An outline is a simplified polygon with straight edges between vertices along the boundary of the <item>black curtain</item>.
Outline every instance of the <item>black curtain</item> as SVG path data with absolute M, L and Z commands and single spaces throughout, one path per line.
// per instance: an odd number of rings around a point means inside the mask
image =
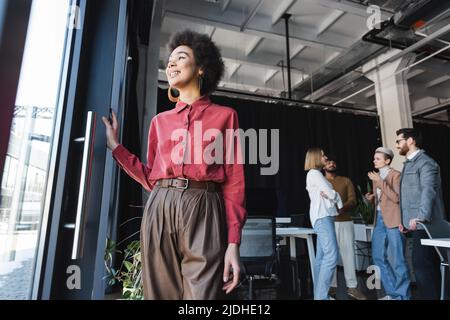
M 381 145 L 380 131 L 375 116 L 366 116 L 304 108 L 282 104 L 274 104 L 212 95 L 212 100 L 216 103 L 234 108 L 238 113 L 241 129 L 279 129 L 279 170 L 277 174 L 272 176 L 263 176 L 260 172 L 260 165 L 245 165 L 247 208 L 250 215 L 272 214 L 279 216 L 289 216 L 295 213 L 306 213 L 309 209 L 309 199 L 305 186 L 304 158 L 308 148 L 318 146 L 336 157 L 339 170 L 339 174 L 350 177 L 355 186 L 360 185 L 365 193 L 367 182 L 367 172 L 373 168 L 372 160 L 374 150 Z M 159 112 L 172 108 L 173 104 L 167 100 L 167 90 L 160 89 L 158 100 Z
M 450 168 L 448 164 L 450 163 L 450 151 L 447 144 L 450 139 L 450 127 L 442 125 L 419 123 L 414 123 L 414 127 L 420 130 L 423 136 L 423 149 L 440 165 L 443 194 L 447 217 L 448 221 L 450 218 L 448 208 L 450 208 Z

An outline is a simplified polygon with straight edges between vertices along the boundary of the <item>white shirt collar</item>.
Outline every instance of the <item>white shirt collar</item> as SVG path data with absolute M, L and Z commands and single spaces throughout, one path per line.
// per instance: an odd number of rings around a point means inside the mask
M 380 177 L 384 180 L 387 176 L 389 174 L 390 168 L 389 166 L 384 166 L 386 167 L 383 167 L 379 169 L 380 175 Z
M 420 149 L 417 149 L 417 150 L 408 156 L 407 157 L 408 160 L 412 160 L 420 151 Z

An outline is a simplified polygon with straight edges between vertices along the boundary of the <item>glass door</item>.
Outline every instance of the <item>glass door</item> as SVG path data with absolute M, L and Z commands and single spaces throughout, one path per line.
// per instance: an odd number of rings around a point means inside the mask
M 61 111 L 59 106 L 61 79 L 65 65 L 64 60 L 70 33 L 67 27 L 71 4 L 70 0 L 51 1 L 47 0 L 34 0 L 32 4 L 13 117 L 8 148 L 5 161 L 0 192 L 0 299 L 30 299 L 32 295 L 35 268 L 38 258 L 40 232 L 44 219 L 44 207 L 57 114 Z
M 115 197 L 117 170 L 110 153 L 106 148 L 106 138 L 101 116 L 107 116 L 111 109 L 120 115 L 124 107 L 123 96 L 127 57 L 127 21 L 128 0 L 33 0 L 32 4 L 8 150 L 2 177 L 0 215 L 0 299 L 103 299 L 105 291 L 105 274 L 104 257 L 110 217 L 115 215 Z
M 78 16 L 79 23 L 75 23 L 74 33 L 67 72 L 62 89 L 64 112 L 59 119 L 58 142 L 52 164 L 53 173 L 46 203 L 48 218 L 45 240 L 42 244 L 44 260 L 35 269 L 42 274 L 35 276 L 37 290 L 36 297 L 40 299 L 103 299 L 105 292 L 105 267 L 104 260 L 106 241 L 111 218 L 114 214 L 117 169 L 110 153 L 106 148 L 106 133 L 100 116 L 108 116 L 111 109 L 120 114 L 124 107 L 122 101 L 124 77 L 126 69 L 127 10 L 128 0 L 79 0 L 75 11 Z

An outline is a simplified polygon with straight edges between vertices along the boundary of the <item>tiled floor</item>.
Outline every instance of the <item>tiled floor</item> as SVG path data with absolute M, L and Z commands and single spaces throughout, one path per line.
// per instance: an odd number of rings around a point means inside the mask
M 30 289 L 32 277 L 33 276 L 32 269 L 32 259 L 27 259 L 17 262 L 3 263 L 0 267 L 0 300 L 26 300 L 30 298 Z M 8 267 L 9 264 L 12 267 Z
M 280 279 L 266 280 L 255 280 L 254 285 L 254 299 L 261 300 L 273 300 L 277 299 L 282 300 L 289 300 L 293 299 L 298 300 L 312 300 L 313 298 L 311 283 L 307 280 L 302 289 L 298 290 L 301 293 L 294 293 L 291 287 L 292 285 L 291 277 L 286 272 L 282 272 L 285 276 Z M 367 283 L 368 278 L 370 275 L 363 272 L 357 272 L 358 284 L 358 289 L 365 294 L 368 300 L 376 300 L 384 296 L 385 296 L 383 289 L 369 289 Z M 347 295 L 343 269 L 342 267 L 338 267 L 338 288 L 336 298 L 336 300 L 354 300 L 353 298 Z M 230 299 L 247 300 L 249 295 L 248 282 L 244 281 L 241 286 L 237 289 L 235 293 L 229 296 Z M 413 285 L 412 290 L 414 295 L 415 290 Z

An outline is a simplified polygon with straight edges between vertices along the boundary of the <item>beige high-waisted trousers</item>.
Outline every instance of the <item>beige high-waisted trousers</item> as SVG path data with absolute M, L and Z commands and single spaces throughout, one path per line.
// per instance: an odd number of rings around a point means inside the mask
M 217 299 L 222 297 L 224 256 L 226 248 L 227 237 L 226 220 L 222 196 L 217 190 L 209 190 L 196 188 L 178 189 L 171 187 L 163 187 L 157 184 L 152 191 L 145 207 L 141 227 L 141 242 L 142 276 L 145 299 Z

